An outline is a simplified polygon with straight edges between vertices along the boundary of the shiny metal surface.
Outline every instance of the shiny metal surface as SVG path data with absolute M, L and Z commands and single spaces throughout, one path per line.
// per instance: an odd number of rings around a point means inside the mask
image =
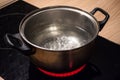
M 55 7 L 57 8 L 52 8 L 43 10 L 36 13 L 27 18 L 24 22 L 21 28 L 20 29 L 21 34 L 24 39 L 30 44 L 38 48 L 40 48 L 48 50 L 60 50 L 58 51 L 63 50 L 68 50 L 78 48 L 83 46 L 87 44 L 93 40 L 96 37 L 99 30 L 97 22 L 89 13 L 78 10 L 73 8 L 73 9 L 68 7 L 62 8 L 64 7 Z
M 63 6 L 62 7 L 58 6 L 54 6 L 56 7 L 52 7 L 44 8 L 26 17 L 22 22 L 20 26 L 20 32 L 21 36 L 25 41 L 26 42 L 31 45 L 36 49 L 36 52 L 32 55 L 30 55 L 31 60 L 39 67 L 48 71 L 57 72 L 64 72 L 71 71 L 79 67 L 86 62 L 89 58 L 91 54 L 90 52 L 93 47 L 94 41 L 99 31 L 99 25 L 95 18 L 91 15 L 91 14 L 79 9 L 71 7 L 67 7 Z
M 92 39 L 92 37 L 89 33 L 82 29 L 79 29 L 76 27 L 69 25 L 66 26 L 62 24 L 50 24 L 46 30 L 44 30 L 44 32 L 36 34 L 33 35 L 37 35 L 33 37 L 32 42 L 35 42 L 33 43 L 41 47 L 45 48 L 49 50 L 68 50 L 80 47 L 87 43 L 88 42 L 91 37 Z

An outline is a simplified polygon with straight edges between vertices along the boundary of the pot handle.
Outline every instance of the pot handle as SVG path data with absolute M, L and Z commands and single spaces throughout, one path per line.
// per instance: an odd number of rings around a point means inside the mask
M 103 15 L 104 13 L 105 17 L 102 21 L 98 21 L 100 26 L 100 31 L 102 29 L 108 20 L 110 16 L 109 15 L 106 11 L 100 8 L 95 8 L 90 12 L 93 16 L 97 11 L 100 11 Z
M 34 52 L 33 48 L 29 45 L 26 44 L 21 38 L 19 33 L 13 34 L 11 34 L 7 33 L 4 38 L 4 40 L 7 45 L 20 51 L 26 55 L 30 55 L 34 53 Z

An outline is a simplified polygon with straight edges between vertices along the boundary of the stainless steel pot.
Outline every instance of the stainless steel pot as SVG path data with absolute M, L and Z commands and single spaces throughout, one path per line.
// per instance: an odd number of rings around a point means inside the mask
M 95 8 L 94 10 L 89 13 L 83 10 L 77 8 L 65 6 L 53 6 L 51 7 L 43 8 L 33 12 L 26 16 L 22 21 L 19 27 L 19 32 L 20 36 L 18 34 L 13 35 L 9 34 L 6 34 L 6 39 L 9 44 L 13 47 L 23 51 L 26 51 L 25 54 L 29 54 L 29 56 L 33 63 L 34 63 L 39 67 L 45 70 L 59 73 L 64 72 L 68 72 L 76 69 L 82 65 L 86 63 L 91 55 L 91 52 L 90 52 L 93 47 L 93 45 L 94 41 L 98 34 L 98 33 L 106 23 L 107 22 L 109 18 L 109 14 L 105 11 L 99 8 Z M 102 21 L 97 21 L 95 17 L 93 16 L 96 11 L 98 11 L 102 13 L 105 17 Z M 17 44 L 17 46 L 13 40 L 13 38 L 16 39 Z M 34 48 L 34 52 L 32 53 L 27 51 L 31 51 L 31 46 L 33 51 Z M 10 37 L 12 37 L 12 41 L 10 38 Z M 20 40 L 20 38 L 21 36 L 22 40 Z

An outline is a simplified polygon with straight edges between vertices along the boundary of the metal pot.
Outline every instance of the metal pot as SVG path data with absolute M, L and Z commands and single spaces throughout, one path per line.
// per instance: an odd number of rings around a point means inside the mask
M 19 34 L 21 35 L 16 34 L 12 35 L 10 34 L 6 34 L 6 36 L 5 36 L 8 43 L 13 47 L 23 51 L 30 57 L 31 61 L 37 65 L 37 67 L 39 67 L 45 70 L 54 72 L 59 73 L 64 72 L 68 72 L 76 69 L 82 65 L 86 63 L 91 55 L 91 52 L 90 52 L 93 47 L 93 45 L 94 41 L 98 34 L 98 33 L 106 23 L 107 22 L 109 18 L 109 14 L 105 11 L 99 8 L 95 8 L 94 10 L 89 13 L 83 10 L 77 8 L 65 6 L 51 6 L 53 7 L 49 7 L 41 9 L 40 9 L 29 14 L 22 20 L 20 25 L 19 28 Z M 102 21 L 97 21 L 95 17 L 93 16 L 96 11 L 98 11 L 102 13 L 105 17 Z M 32 50 L 33 51 L 34 48 L 34 52 L 30 52 L 28 52 Z M 22 39 L 22 40 L 20 39 L 21 37 Z

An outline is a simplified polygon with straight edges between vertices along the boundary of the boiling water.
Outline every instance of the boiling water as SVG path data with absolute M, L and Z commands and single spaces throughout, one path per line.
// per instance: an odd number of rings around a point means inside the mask
M 77 41 L 78 40 L 73 37 L 63 36 L 58 36 L 60 37 L 55 37 L 57 38 L 53 40 L 45 43 L 43 46 L 45 48 L 47 48 L 51 50 L 65 50 L 72 49 L 78 47 L 82 45 L 82 43 L 80 43 Z
M 38 44 L 39 46 L 49 50 L 68 50 L 81 47 L 82 46 L 86 44 L 91 39 L 91 35 L 86 31 L 83 29 L 79 28 L 75 27 L 77 28 L 74 27 L 74 29 L 70 29 L 72 28 L 68 29 L 69 28 L 59 30 L 56 29 L 52 31 L 46 31 L 45 33 L 41 33 L 41 35 L 40 35 L 36 38 L 34 42 L 36 42 L 37 46 Z

